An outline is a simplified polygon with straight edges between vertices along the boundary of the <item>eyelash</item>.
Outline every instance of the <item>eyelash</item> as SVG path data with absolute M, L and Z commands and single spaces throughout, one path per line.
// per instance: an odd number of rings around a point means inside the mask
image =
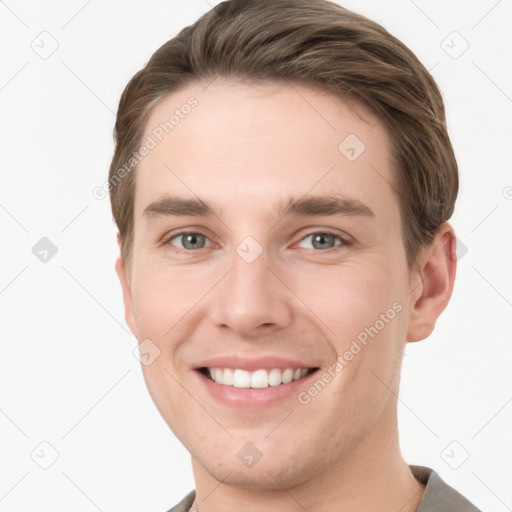
M 310 232 L 300 239 L 301 242 L 314 235 L 320 234 L 333 236 L 333 237 L 338 239 L 341 243 L 331 248 L 323 250 L 311 249 L 306 249 L 318 253 L 329 253 L 340 249 L 340 248 L 353 245 L 354 241 L 348 238 L 342 236 L 337 232 L 332 231 L 328 229 L 321 230 Z M 167 245 L 172 246 L 175 251 L 179 253 L 186 254 L 197 252 L 204 248 L 193 250 L 178 248 L 171 245 L 170 241 L 181 236 L 186 235 L 195 234 L 204 236 L 209 241 L 209 237 L 200 231 L 182 231 L 172 235 L 164 240 L 163 245 Z

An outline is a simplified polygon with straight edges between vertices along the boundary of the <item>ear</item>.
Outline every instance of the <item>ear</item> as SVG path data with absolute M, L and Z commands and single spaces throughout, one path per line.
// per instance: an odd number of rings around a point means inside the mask
M 125 319 L 133 335 L 138 339 L 135 318 L 133 310 L 133 303 L 130 285 L 130 283 L 127 277 L 125 265 L 122 256 L 122 241 L 119 231 L 117 235 L 117 240 L 120 252 L 120 255 L 116 261 L 115 265 L 115 269 L 121 285 L 125 310 Z
M 436 321 L 447 305 L 451 297 L 455 280 L 457 260 L 456 247 L 456 240 L 454 231 L 450 224 L 446 222 L 439 228 L 432 244 L 422 250 L 419 259 L 420 267 L 411 276 L 411 289 L 409 293 L 411 297 L 409 323 L 407 335 L 407 341 L 412 342 L 421 340 L 429 336 L 434 329 Z

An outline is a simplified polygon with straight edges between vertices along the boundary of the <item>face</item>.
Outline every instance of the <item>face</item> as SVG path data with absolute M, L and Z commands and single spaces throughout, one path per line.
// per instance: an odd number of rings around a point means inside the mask
M 353 464 L 386 442 L 395 414 L 400 366 L 410 318 L 410 278 L 401 231 L 399 204 L 391 185 L 390 144 L 386 131 L 375 115 L 360 105 L 354 110 L 332 95 L 303 86 L 266 83 L 257 86 L 217 80 L 206 87 L 196 84 L 165 98 L 153 111 L 144 134 L 156 142 L 137 168 L 134 213 L 134 243 L 131 275 L 125 276 L 120 259 L 117 267 L 123 288 L 127 321 L 146 356 L 142 368 L 149 391 L 164 420 L 192 455 L 194 470 L 240 487 L 266 489 L 294 486 L 322 473 Z M 162 133 L 162 126 L 175 113 L 172 129 Z M 196 99 L 193 108 L 183 108 L 191 96 Z

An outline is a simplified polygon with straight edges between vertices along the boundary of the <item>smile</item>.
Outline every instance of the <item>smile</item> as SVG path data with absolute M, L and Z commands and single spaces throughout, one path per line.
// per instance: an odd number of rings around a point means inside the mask
M 211 380 L 219 384 L 236 388 L 252 388 L 259 389 L 271 386 L 278 386 L 302 379 L 303 378 L 316 370 L 318 368 L 290 368 L 282 369 L 276 368 L 268 370 L 266 369 L 259 369 L 251 372 L 246 370 L 240 369 L 209 367 L 200 369 L 201 373 Z

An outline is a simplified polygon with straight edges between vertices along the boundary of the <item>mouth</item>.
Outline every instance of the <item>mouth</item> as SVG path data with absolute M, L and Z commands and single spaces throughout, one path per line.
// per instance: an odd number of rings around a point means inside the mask
M 234 388 L 251 389 L 260 389 L 270 387 L 279 387 L 305 378 L 318 370 L 318 367 L 310 368 L 288 368 L 258 369 L 254 371 L 250 371 L 234 368 L 212 367 L 201 367 L 196 370 L 207 379 L 223 386 Z

